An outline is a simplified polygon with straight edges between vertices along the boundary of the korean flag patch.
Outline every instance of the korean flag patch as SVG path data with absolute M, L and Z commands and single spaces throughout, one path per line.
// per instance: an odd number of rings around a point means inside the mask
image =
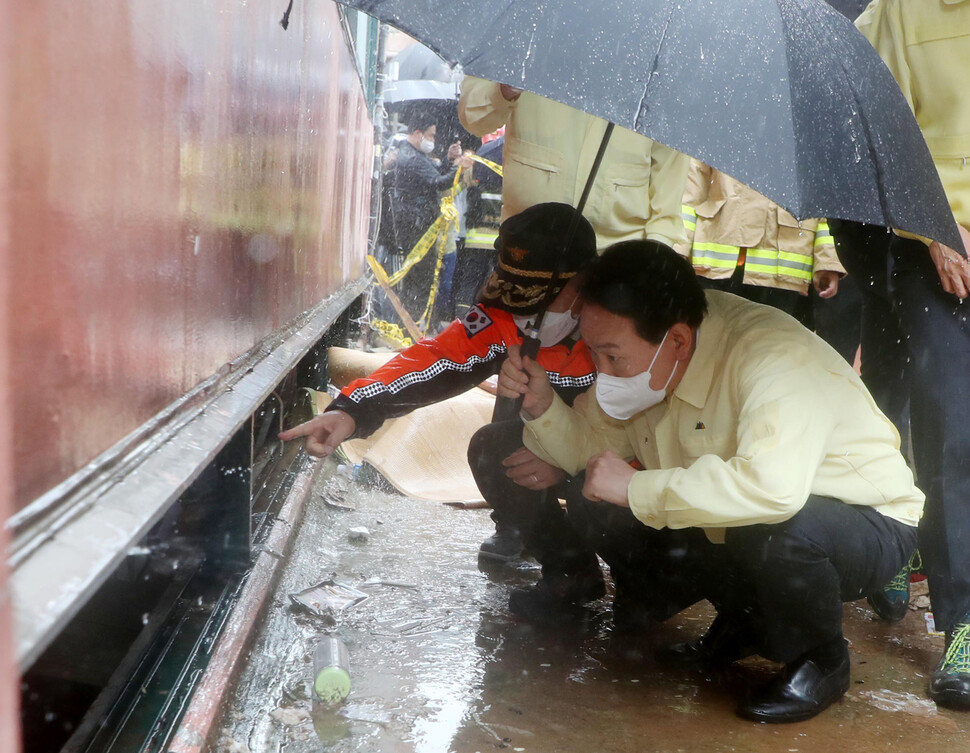
M 493 323 L 491 319 L 483 309 L 478 304 L 471 307 L 462 320 L 462 323 L 469 337 L 472 337 L 489 326 Z

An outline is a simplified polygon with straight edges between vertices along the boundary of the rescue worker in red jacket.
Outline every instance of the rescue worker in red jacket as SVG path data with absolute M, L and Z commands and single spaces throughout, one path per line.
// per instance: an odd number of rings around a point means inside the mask
M 434 338 L 426 338 L 408 348 L 369 375 L 347 385 L 322 415 L 280 434 L 283 441 L 306 436 L 306 452 L 315 457 L 327 457 L 346 439 L 370 436 L 387 420 L 467 391 L 499 371 L 509 345 L 520 345 L 546 300 L 546 293 L 559 257 L 563 256 L 553 298 L 539 330 L 540 348 L 537 359 L 546 370 L 558 394 L 568 403 L 594 383 L 595 369 L 585 345 L 578 340 L 579 272 L 595 255 L 595 234 L 589 222 L 582 218 L 572 242 L 563 255 L 562 242 L 575 210 L 567 204 L 546 203 L 533 206 L 503 222 L 495 245 L 499 253 L 497 266 L 478 295 L 479 303 Z M 473 437 L 469 450 L 470 466 L 496 523 L 496 534 L 481 544 L 482 557 L 504 560 L 520 556 L 524 542 L 530 550 L 560 549 L 576 537 L 571 532 L 555 495 L 544 491 L 562 482 L 564 474 L 522 447 L 522 423 L 518 420 L 485 426 Z

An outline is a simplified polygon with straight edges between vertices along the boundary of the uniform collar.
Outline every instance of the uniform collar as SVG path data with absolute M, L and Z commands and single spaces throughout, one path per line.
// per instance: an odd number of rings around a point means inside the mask
M 676 397 L 699 409 L 706 404 L 716 367 L 721 359 L 723 348 L 723 322 L 711 300 L 708 298 L 709 311 L 696 332 L 696 346 L 683 377 L 674 392 Z

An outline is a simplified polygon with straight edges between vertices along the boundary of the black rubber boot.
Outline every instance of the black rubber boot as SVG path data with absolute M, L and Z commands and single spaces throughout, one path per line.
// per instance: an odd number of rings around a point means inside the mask
M 510 594 L 509 604 L 510 612 L 525 621 L 537 624 L 549 624 L 581 614 L 582 605 L 605 596 L 605 587 L 602 574 L 597 565 L 595 570 L 585 570 L 577 574 L 569 575 L 543 576 L 536 585 L 526 589 L 515 589 Z
M 522 558 L 524 550 L 521 534 L 515 527 L 496 521 L 496 529 L 494 534 L 482 542 L 479 551 L 479 557 L 500 562 L 506 562 Z

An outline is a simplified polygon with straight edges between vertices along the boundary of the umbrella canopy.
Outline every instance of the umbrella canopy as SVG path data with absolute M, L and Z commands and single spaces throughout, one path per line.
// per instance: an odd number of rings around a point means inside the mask
M 388 62 L 389 80 L 385 83 L 384 94 L 385 102 L 391 104 L 412 100 L 450 100 L 457 101 L 459 94 L 458 77 L 445 61 L 427 47 L 419 43 L 414 43 L 404 48 Z
M 453 82 L 456 78 L 448 63 L 423 44 L 417 42 L 408 45 L 395 55 L 390 62 L 390 66 L 394 73 L 395 78 L 403 80 L 429 80 L 445 82 Z
M 821 0 L 620 0 L 607 4 L 593 0 L 338 0 L 403 30 L 470 74 L 523 88 L 593 114 L 693 156 L 754 188 L 800 218 L 830 217 L 901 228 L 962 248 L 943 188 L 917 124 L 895 81 L 867 40 L 838 12 Z
M 459 94 L 459 87 L 457 83 L 426 80 L 400 80 L 387 82 L 384 91 L 384 99 L 387 104 L 393 104 L 415 100 L 439 100 L 457 102 Z

